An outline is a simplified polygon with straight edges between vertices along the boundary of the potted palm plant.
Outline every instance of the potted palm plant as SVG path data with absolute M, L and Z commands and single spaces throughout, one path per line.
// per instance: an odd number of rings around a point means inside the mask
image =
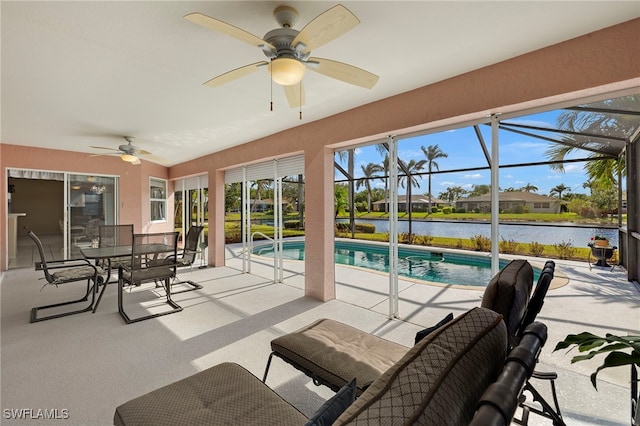
M 597 391 L 596 377 L 600 371 L 607 368 L 627 365 L 631 366 L 631 426 L 640 426 L 640 410 L 638 406 L 639 397 L 638 388 L 638 369 L 640 365 L 640 335 L 617 336 L 608 333 L 603 337 L 587 332 L 578 334 L 570 334 L 562 341 L 557 344 L 554 350 L 569 349 L 577 348 L 583 354 L 574 356 L 570 361 L 573 363 L 594 358 L 595 356 L 607 354 L 603 362 L 590 377 L 592 384 Z

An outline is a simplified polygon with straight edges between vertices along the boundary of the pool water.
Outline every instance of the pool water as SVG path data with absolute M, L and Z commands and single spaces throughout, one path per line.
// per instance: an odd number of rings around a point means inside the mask
M 398 247 L 398 273 L 403 276 L 415 279 L 447 284 L 485 287 L 492 278 L 490 257 L 437 251 L 420 248 Z M 335 241 L 335 263 L 385 272 L 389 272 L 389 260 L 388 245 L 350 241 Z M 291 260 L 304 260 L 304 241 L 289 241 L 283 243 L 283 258 Z M 254 247 L 253 253 L 262 256 L 273 257 L 273 245 L 268 245 Z M 501 259 L 498 266 L 502 268 L 510 261 Z M 540 272 L 534 268 L 534 281 Z

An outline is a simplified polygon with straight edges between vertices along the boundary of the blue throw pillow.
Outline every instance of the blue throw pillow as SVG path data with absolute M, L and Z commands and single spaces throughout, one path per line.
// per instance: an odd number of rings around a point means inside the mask
M 304 426 L 327 426 L 333 424 L 338 417 L 355 401 L 356 391 L 356 378 L 344 386 L 331 398 L 324 403 L 314 414 Z
M 452 320 L 453 320 L 453 315 L 454 314 L 450 313 L 448 315 L 435 325 L 431 327 L 429 327 L 416 333 L 414 345 L 418 343 L 420 341 L 426 336 L 440 327 Z

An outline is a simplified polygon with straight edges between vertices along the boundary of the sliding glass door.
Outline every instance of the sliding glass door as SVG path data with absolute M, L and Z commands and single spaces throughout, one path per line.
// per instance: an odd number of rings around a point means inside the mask
M 88 247 L 98 239 L 100 225 L 110 225 L 118 223 L 117 204 L 117 198 L 118 178 L 114 176 L 102 176 L 75 174 L 67 174 L 66 185 L 66 208 L 64 221 L 61 225 L 64 229 L 66 254 L 71 257 L 76 257 L 80 255 L 79 248 Z

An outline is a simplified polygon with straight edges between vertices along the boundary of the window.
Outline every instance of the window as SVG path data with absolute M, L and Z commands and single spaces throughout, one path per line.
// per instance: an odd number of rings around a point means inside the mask
M 167 220 L 166 212 L 167 210 L 167 180 L 156 178 L 150 178 L 150 218 L 152 222 L 159 222 Z

